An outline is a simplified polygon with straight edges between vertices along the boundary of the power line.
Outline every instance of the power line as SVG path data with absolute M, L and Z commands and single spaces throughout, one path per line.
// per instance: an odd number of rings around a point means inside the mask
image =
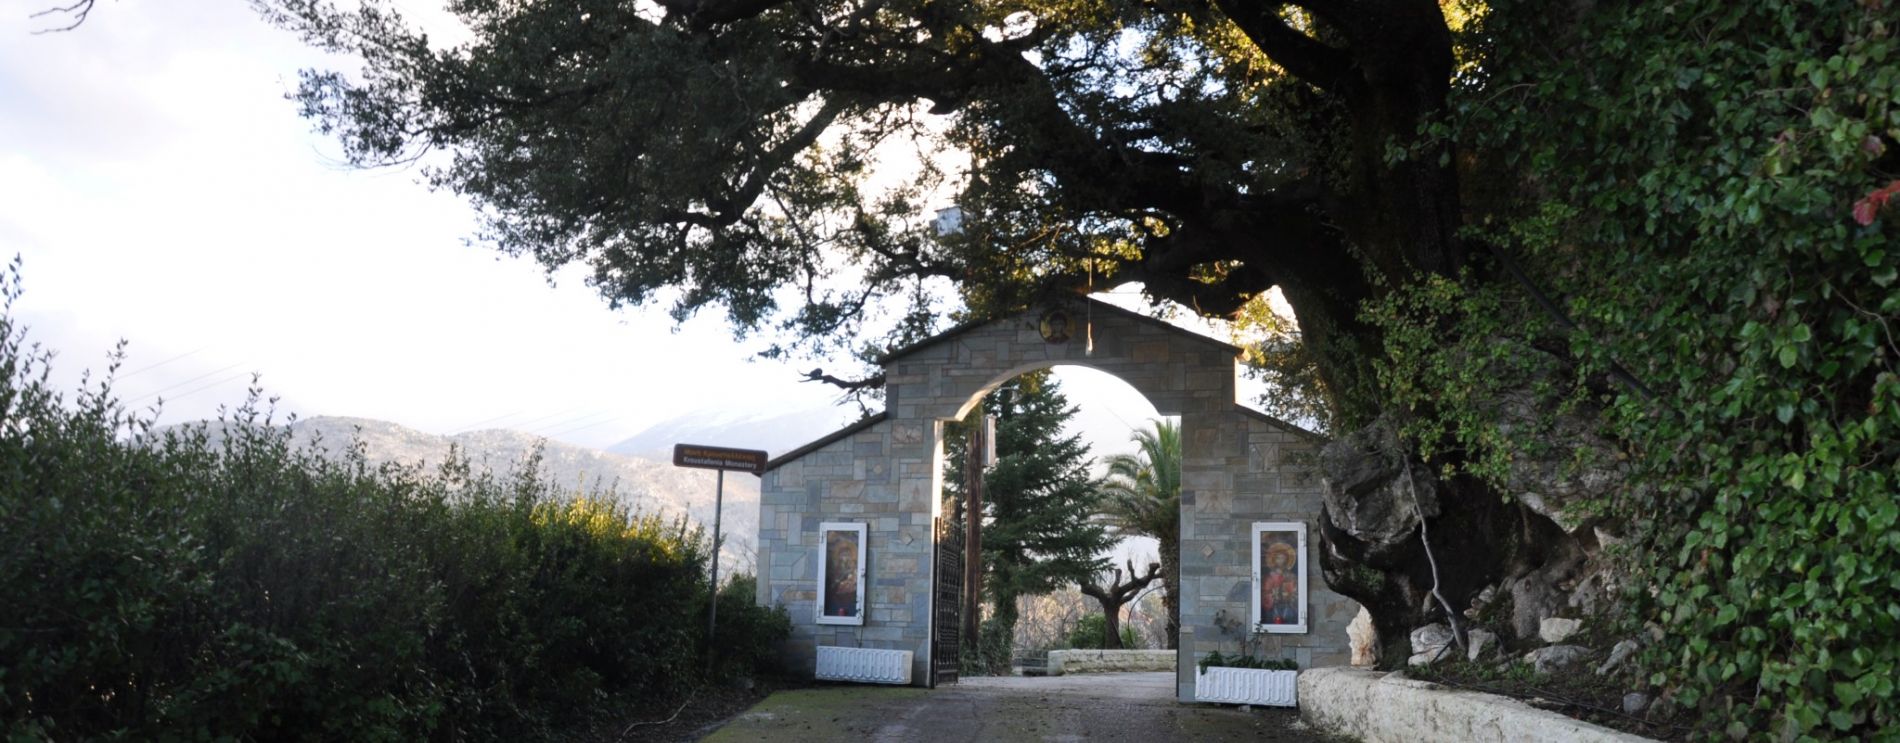
M 547 430 L 562 429 L 567 426 L 593 420 L 602 416 L 613 416 L 613 412 L 609 411 L 605 413 L 597 412 L 587 413 L 574 417 L 540 426 L 526 432 L 535 435 L 540 435 Z
M 231 381 L 250 375 L 252 372 L 239 372 L 239 373 L 225 377 L 206 385 L 201 386 L 175 396 L 170 400 L 175 401 L 196 393 L 221 386 Z
M 466 431 L 473 430 L 478 426 L 485 425 L 518 415 L 523 411 L 515 411 L 510 413 L 482 420 L 469 424 L 464 425 L 456 428 L 457 431 Z
M 617 417 L 575 428 L 564 429 L 547 434 L 550 438 L 586 430 L 613 423 L 617 423 L 625 419 L 622 417 Z
M 187 352 L 156 363 L 145 366 L 133 371 L 118 375 L 116 380 L 122 380 L 136 375 L 174 362 L 197 354 L 209 348 L 209 346 L 204 346 L 192 351 Z
M 211 371 L 158 390 L 127 401 L 128 405 L 142 401 L 148 398 L 155 397 L 169 391 L 198 381 L 211 376 L 225 372 L 243 365 L 243 362 L 238 362 L 217 370 Z
M 542 416 L 515 424 L 513 430 L 523 430 L 528 426 L 540 423 L 561 416 L 569 414 L 576 410 L 579 410 L 586 406 L 575 406 L 568 409 L 560 411 L 556 413 Z

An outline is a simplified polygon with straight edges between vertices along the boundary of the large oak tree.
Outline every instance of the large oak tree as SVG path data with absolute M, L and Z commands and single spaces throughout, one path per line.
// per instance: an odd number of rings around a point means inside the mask
M 380 2 L 342 13 L 317 0 L 289 0 L 269 6 L 276 19 L 322 46 L 363 56 L 361 73 L 309 72 L 298 95 L 307 113 L 340 139 L 351 162 L 368 165 L 448 154 L 430 173 L 436 184 L 469 196 L 488 218 L 487 239 L 555 267 L 580 262 L 612 303 L 667 300 L 678 314 L 721 305 L 741 328 L 776 323 L 815 343 L 867 339 L 866 309 L 889 297 L 919 299 L 898 335 L 930 330 L 929 282 L 951 282 L 975 315 L 1007 311 L 1042 296 L 1139 281 L 1148 293 L 1214 316 L 1233 316 L 1275 286 L 1289 300 L 1333 420 L 1350 428 L 1380 413 L 1372 362 L 1382 342 L 1359 315 L 1362 303 L 1428 274 L 1452 276 L 1467 266 L 1456 151 L 1448 138 L 1423 139 L 1424 128 L 1445 118 L 1454 72 L 1453 36 L 1435 0 L 1376 0 L 1302 3 L 965 0 L 703 0 L 450 3 L 474 34 L 470 42 L 440 49 Z M 1420 615 L 1422 564 L 1409 549 L 1382 566 L 1406 576 L 1337 587 L 1375 607 L 1391 638 Z M 1452 496 L 1444 519 L 1467 524 L 1455 574 L 1461 592 L 1493 579 L 1492 496 L 1466 515 Z M 964 215 L 960 231 L 939 236 L 919 214 L 932 203 L 956 203 Z
M 1488 3 L 1488 7 L 1420 0 L 697 0 L 450 3 L 473 33 L 465 44 L 435 45 L 377 1 L 343 13 L 318 0 L 259 0 L 267 13 L 317 44 L 364 58 L 357 73 L 310 72 L 297 97 L 361 165 L 422 159 L 436 184 L 467 195 L 489 220 L 486 239 L 554 267 L 583 264 L 612 303 L 669 302 L 678 314 L 722 306 L 740 328 L 777 325 L 818 352 L 875 347 L 932 331 L 939 288 L 954 286 L 969 315 L 994 315 L 1045 296 L 1139 281 L 1148 293 L 1217 317 L 1252 313 L 1262 292 L 1278 287 L 1296 312 L 1303 358 L 1337 432 L 1364 430 L 1361 451 L 1429 491 L 1412 503 L 1429 527 L 1436 569 L 1421 536 L 1378 544 L 1328 515 L 1321 526 L 1328 583 L 1368 606 L 1389 643 L 1445 605 L 1454 616 L 1481 587 L 1538 573 L 1566 592 L 1579 555 L 1628 539 L 1635 614 L 1684 639 L 1680 655 L 1651 652 L 1645 677 L 1688 703 L 1713 699 L 1711 724 L 1850 735 L 1891 722 L 1900 652 L 1893 470 L 1900 466 L 1900 298 L 1889 201 L 1900 192 L 1900 46 L 1883 0 Z M 963 208 L 962 229 L 937 235 L 922 213 L 950 202 Z M 1600 453 L 1614 466 L 1576 469 L 1560 466 L 1571 451 Z M 883 326 L 875 309 L 909 299 L 912 311 Z

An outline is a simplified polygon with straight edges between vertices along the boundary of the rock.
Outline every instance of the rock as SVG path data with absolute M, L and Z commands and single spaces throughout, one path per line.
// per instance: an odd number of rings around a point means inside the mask
M 1452 630 L 1444 625 L 1435 623 L 1419 627 L 1413 630 L 1410 636 L 1411 650 L 1416 654 L 1437 654 L 1443 651 L 1445 647 L 1454 641 L 1454 636 Z
M 1407 661 L 1408 667 L 1413 666 L 1427 666 L 1439 659 L 1440 653 L 1436 651 L 1415 654 L 1409 657 Z
M 1538 632 L 1539 638 L 1545 642 L 1553 644 L 1561 643 L 1576 634 L 1581 629 L 1582 621 L 1575 619 L 1553 617 L 1541 620 Z
M 1666 635 L 1664 629 L 1655 622 L 1651 621 L 1645 623 L 1645 629 L 1650 642 L 1654 643 L 1662 641 Z
M 1495 647 L 1498 639 L 1495 633 L 1482 629 L 1472 629 L 1467 631 L 1468 660 L 1476 662 L 1481 659 L 1485 653 Z
M 1540 379 L 1532 378 L 1490 397 L 1488 415 L 1505 437 L 1525 441 L 1508 461 L 1503 488 L 1528 509 L 1548 518 L 1569 534 L 1592 524 L 1586 511 L 1575 506 L 1603 496 L 1627 483 L 1628 464 L 1620 446 L 1601 433 L 1598 410 L 1584 409 L 1550 419 L 1548 395 L 1538 392 Z M 1527 358 L 1548 358 L 1547 354 L 1518 342 L 1499 339 L 1500 343 L 1511 344 Z M 1539 378 L 1558 373 L 1560 362 L 1532 374 Z
M 1605 601 L 1605 595 L 1611 593 L 1607 576 L 1600 570 L 1586 577 L 1572 590 L 1568 603 L 1570 607 L 1577 609 L 1585 616 L 1592 616 L 1598 614 L 1600 605 Z
M 1408 450 L 1401 445 L 1390 421 L 1382 418 L 1368 426 L 1327 444 L 1319 454 L 1319 467 L 1323 483 L 1323 507 L 1331 523 L 1366 545 L 1373 555 L 1409 542 L 1417 531 L 1420 511 L 1428 518 L 1440 514 L 1431 467 L 1411 467 L 1411 483 L 1405 482 L 1402 453 Z
M 1524 661 L 1531 664 L 1539 674 L 1550 674 L 1565 670 L 1581 663 L 1591 654 L 1588 648 L 1575 645 L 1553 645 L 1532 651 L 1524 657 Z
M 1648 710 L 1653 717 L 1669 718 L 1677 712 L 1677 706 L 1673 698 L 1666 695 L 1653 699 L 1648 706 Z
M 1545 579 L 1543 570 L 1510 582 L 1506 585 L 1512 601 L 1511 629 L 1517 638 L 1525 638 L 1538 636 L 1542 620 L 1555 614 L 1564 604 L 1564 597 Z
M 1364 667 L 1376 665 L 1379 659 L 1379 646 L 1376 629 L 1373 625 L 1370 612 L 1362 606 L 1347 630 L 1351 652 L 1351 665 Z
M 1633 716 L 1641 714 L 1649 705 L 1650 701 L 1649 695 L 1639 692 L 1632 692 L 1625 695 L 1622 700 L 1622 709 L 1625 714 Z
M 1485 608 L 1494 600 L 1497 592 L 1497 585 L 1493 584 L 1486 587 L 1470 600 L 1468 608 L 1463 612 L 1464 616 L 1470 619 L 1477 619 Z
M 1616 671 L 1639 649 L 1639 643 L 1633 639 L 1625 639 L 1617 643 L 1610 652 L 1607 659 L 1597 670 L 1597 675 L 1607 675 Z

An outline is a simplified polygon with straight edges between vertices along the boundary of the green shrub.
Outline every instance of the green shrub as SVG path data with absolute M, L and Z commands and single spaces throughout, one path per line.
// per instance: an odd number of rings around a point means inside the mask
M 1089 614 L 1081 618 L 1071 630 L 1065 641 L 1068 647 L 1082 649 L 1099 649 L 1105 647 L 1106 631 L 1106 617 L 1102 614 Z M 1124 623 L 1119 630 L 1122 648 L 1135 648 L 1139 645 L 1134 629 Z
M 718 596 L 717 623 L 712 644 L 716 676 L 727 678 L 741 677 L 760 672 L 772 672 L 781 670 L 777 662 L 777 644 L 791 635 L 791 619 L 782 606 L 767 608 L 755 605 L 756 577 L 751 574 L 738 574 L 721 587 Z
M 960 672 L 965 675 L 1007 675 L 1011 673 L 1014 657 L 1013 623 L 993 616 L 984 620 L 979 626 L 979 637 L 977 642 L 961 642 Z
M 212 425 L 158 430 L 112 398 L 109 381 L 91 382 L 70 402 L 47 385 L 48 353 L 27 345 L 8 313 L 0 314 L 0 597 L 0 721 L 13 739 L 106 737 L 397 740 L 536 736 L 614 696 L 673 695 L 705 680 L 706 539 L 686 523 L 628 511 L 609 494 L 561 495 L 539 477 L 533 460 L 513 479 L 477 474 L 456 458 L 436 472 L 368 465 L 359 446 L 333 459 L 295 448 L 258 394 Z M 736 581 L 723 592 L 716 669 L 723 674 L 749 673 L 790 630 L 784 613 L 750 607 L 750 590 Z M 18 275 L 8 275 L 8 310 Z

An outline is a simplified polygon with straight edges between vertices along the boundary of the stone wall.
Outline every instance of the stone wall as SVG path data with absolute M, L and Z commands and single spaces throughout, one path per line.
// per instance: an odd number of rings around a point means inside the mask
M 1497 695 L 1458 690 L 1404 677 L 1401 673 L 1388 674 L 1349 668 L 1330 668 L 1299 673 L 1297 692 L 1301 719 L 1315 729 L 1371 743 L 1512 743 L 1534 741 L 1573 743 L 1654 743 L 1651 739 L 1616 731 Z
M 1070 649 L 1049 651 L 1047 658 L 1046 673 L 1051 676 L 1082 673 L 1136 672 L 1174 671 L 1178 653 L 1166 650 L 1102 650 Z
M 1025 372 L 1057 365 L 1082 365 L 1113 374 L 1143 394 L 1163 416 L 1180 416 L 1183 438 L 1182 645 L 1175 665 L 1179 698 L 1192 700 L 1195 664 L 1208 651 L 1239 651 L 1238 638 L 1222 635 L 1215 618 L 1223 610 L 1247 620 L 1251 604 L 1251 526 L 1254 521 L 1300 521 L 1308 524 L 1308 632 L 1267 637 L 1268 656 L 1295 658 L 1304 667 L 1347 663 L 1350 656 L 1346 629 L 1358 605 L 1326 590 L 1317 565 L 1320 490 L 1311 455 L 1320 441 L 1311 434 L 1235 404 L 1236 348 L 1144 316 L 1095 302 L 1079 301 L 1067 307 L 1076 336 L 1063 343 L 1045 342 L 1038 329 L 1041 311 L 952 331 L 887 358 L 884 417 L 775 460 L 762 485 L 759 551 L 761 604 L 784 604 L 796 625 L 787 653 L 793 662 L 809 665 L 818 644 L 913 650 L 916 684 L 926 680 L 933 525 L 939 506 L 943 422 L 961 419 L 989 390 Z M 869 523 L 870 612 L 862 628 L 814 624 L 818 523 L 840 520 Z
M 1306 524 L 1307 632 L 1251 635 L 1255 655 L 1296 660 L 1301 668 L 1350 665 L 1351 651 L 1347 628 L 1359 610 L 1359 604 L 1328 589 L 1320 571 L 1318 522 L 1322 491 L 1315 461 L 1322 439 L 1236 405 L 1223 413 L 1227 423 L 1182 444 L 1188 460 L 1203 463 L 1197 476 L 1190 479 L 1184 470 L 1182 557 L 1183 602 L 1181 644 L 1198 658 L 1214 651 L 1230 654 L 1242 651 L 1242 635 L 1224 632 L 1217 622 L 1222 615 L 1239 618 L 1243 627 L 1251 620 L 1253 581 L 1251 530 L 1255 522 L 1297 522 Z M 1190 698 L 1195 669 L 1190 661 L 1179 670 L 1182 699 Z
M 891 440 L 921 437 L 914 427 L 906 435 L 904 425 L 879 420 L 777 466 L 764 475 L 761 490 L 758 554 L 758 604 L 785 606 L 793 622 L 793 634 L 783 648 L 784 661 L 793 669 L 813 669 L 818 645 L 912 651 L 914 684 L 927 679 L 932 517 L 929 503 L 900 494 L 898 473 L 923 471 L 932 461 L 888 457 Z M 861 522 L 867 524 L 865 622 L 858 625 L 817 624 L 817 570 L 820 557 L 819 524 L 826 522 Z

